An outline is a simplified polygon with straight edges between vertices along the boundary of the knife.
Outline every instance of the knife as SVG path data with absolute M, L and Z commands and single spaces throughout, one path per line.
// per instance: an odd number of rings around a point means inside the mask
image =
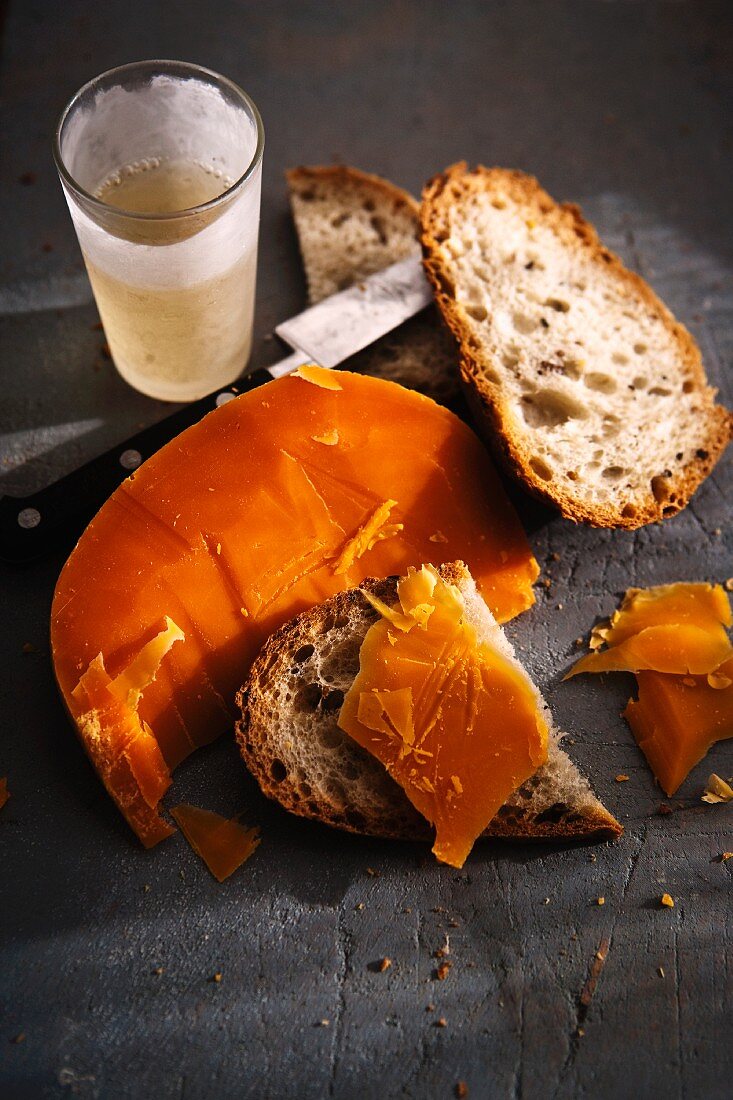
M 433 299 L 418 254 L 407 258 L 318 303 L 275 327 L 276 334 L 291 347 L 292 353 L 266 369 L 254 370 L 230 385 L 189 404 L 32 495 L 21 497 L 9 495 L 0 496 L 0 559 L 18 565 L 42 556 L 66 539 L 77 537 L 112 491 L 159 448 L 221 404 L 311 362 L 332 369 L 427 306 Z

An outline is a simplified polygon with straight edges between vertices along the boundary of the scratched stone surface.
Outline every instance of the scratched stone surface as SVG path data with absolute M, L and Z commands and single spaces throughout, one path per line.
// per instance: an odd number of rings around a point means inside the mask
M 549 588 L 509 631 L 569 736 L 568 749 L 627 830 L 619 844 L 586 847 L 480 844 L 461 873 L 438 865 L 419 847 L 351 838 L 289 817 L 261 797 L 227 739 L 189 760 L 176 775 L 175 796 L 262 824 L 263 843 L 251 862 L 221 887 L 178 835 L 147 854 L 135 844 L 72 736 L 53 685 L 47 638 L 49 603 L 62 557 L 3 573 L 0 775 L 8 775 L 11 799 L 0 815 L 0 1095 L 15 1097 L 197 1098 L 452 1097 L 465 1085 L 470 1097 L 728 1097 L 733 1077 L 731 867 L 715 858 L 733 847 L 732 808 L 704 806 L 699 797 L 709 771 L 733 774 L 733 743 L 718 745 L 659 816 L 660 792 L 620 715 L 632 683 L 621 676 L 560 682 L 579 637 L 628 585 L 733 575 L 729 458 L 703 486 L 685 512 L 663 525 L 628 534 L 579 529 L 518 499 Z M 379 172 L 416 191 L 427 176 L 459 157 L 531 169 L 557 197 L 580 201 L 608 243 L 650 280 L 700 341 L 709 374 L 732 403 L 733 324 L 731 191 L 733 21 L 727 2 L 663 2 L 375 0 L 371 3 L 108 0 L 103 4 L 19 0 L 1 4 L 0 492 L 29 492 L 166 413 L 167 407 L 132 393 L 102 354 L 96 315 L 49 153 L 54 118 L 75 88 L 97 71 L 144 56 L 181 57 L 224 71 L 252 92 L 267 126 L 255 362 L 275 359 L 272 326 L 304 305 L 304 286 L 281 177 L 286 165 L 339 159 Z M 448 935 L 453 966 L 441 982 L 434 955 Z M 663 891 L 676 898 L 673 910 L 659 907 Z M 393 966 L 381 973 L 372 965 L 387 955 Z

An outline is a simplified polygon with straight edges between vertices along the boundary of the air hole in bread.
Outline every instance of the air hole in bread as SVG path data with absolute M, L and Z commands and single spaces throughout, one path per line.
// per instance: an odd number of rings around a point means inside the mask
M 570 309 L 570 303 L 562 299 L 550 297 L 545 300 L 544 304 L 548 307 L 558 312 L 568 312 Z
M 544 823 L 553 824 L 558 824 L 568 812 L 569 808 L 564 802 L 556 802 L 536 816 L 536 820 L 538 824 Z
M 487 319 L 488 313 L 487 309 L 480 303 L 472 303 L 466 304 L 465 309 L 469 316 L 475 320 L 481 322 Z
M 644 376 L 636 376 L 633 380 L 633 385 L 636 389 L 641 390 L 645 389 L 648 384 L 648 379 Z
M 545 461 L 537 456 L 533 456 L 529 461 L 529 465 L 539 478 L 548 482 L 552 480 L 553 476 L 553 472 L 552 471 Z
M 532 318 L 523 313 L 515 312 L 512 318 L 513 325 L 517 332 L 523 335 L 527 335 L 536 329 L 538 322 Z
M 611 394 L 615 392 L 617 388 L 617 382 L 610 376 L 600 372 L 591 372 L 584 377 L 584 382 L 587 387 L 593 390 L 606 394 Z
M 650 395 L 655 396 L 663 396 L 661 397 L 671 396 L 671 390 L 665 387 L 655 386 L 648 391 Z
M 623 508 L 621 513 L 623 517 L 631 519 L 635 518 L 637 514 L 637 508 L 632 504 L 628 502 Z
M 688 380 L 683 383 L 682 392 L 686 394 L 692 393 L 695 387 L 693 381 Z
M 505 200 L 498 197 L 492 198 L 491 205 L 496 209 L 501 210 L 505 209 L 507 204 Z
M 526 395 L 522 399 L 522 413 L 525 421 L 531 428 L 551 428 L 559 426 L 572 419 L 581 419 L 587 416 L 587 409 L 572 397 L 558 390 L 547 389 L 539 392 L 533 396 Z
M 343 746 L 344 736 L 338 728 L 330 725 L 324 725 L 320 737 L 321 742 L 327 749 L 337 749 Z
M 370 219 L 370 223 L 382 245 L 386 245 L 388 241 L 388 236 L 385 223 L 383 219 L 377 215 L 373 215 Z
M 571 470 L 566 472 L 566 479 L 573 481 L 577 481 L 579 476 L 577 471 Z
M 368 199 L 363 202 L 363 208 L 368 212 L 374 212 L 376 208 L 374 201 L 370 199 Z
M 323 700 L 322 709 L 326 712 L 334 712 L 340 710 L 344 700 L 344 693 L 339 689 L 329 691 Z
M 298 691 L 296 704 L 298 709 L 315 711 L 318 707 L 322 699 L 322 693 L 320 685 L 316 683 L 310 683 L 305 685 Z
M 518 354 L 511 352 L 507 352 L 502 355 L 502 362 L 505 367 L 510 370 L 514 369 L 517 365 L 519 361 Z
M 315 651 L 315 647 L 311 644 L 307 644 L 300 647 L 294 654 L 293 659 L 296 664 L 302 663 L 312 656 Z
M 340 228 L 344 223 L 350 219 L 351 215 L 347 212 L 341 212 L 331 219 L 331 224 L 333 228 Z
M 644 355 L 648 350 L 648 346 L 644 343 L 638 342 L 633 345 L 634 352 L 638 355 Z
M 650 483 L 652 493 L 656 501 L 660 503 L 667 501 L 670 495 L 670 491 L 666 474 L 654 476 Z
M 497 371 L 496 372 L 493 368 L 489 368 L 484 371 L 484 376 L 487 381 L 492 383 L 496 385 L 500 385 L 501 381 L 500 377 Z M 504 366 L 507 366 L 506 362 Z
M 627 355 L 615 351 L 612 355 L 612 361 L 617 365 L 626 365 L 629 363 L 629 359 Z
M 606 480 L 617 481 L 621 479 L 626 472 L 625 468 L 620 466 L 612 466 L 603 468 L 602 475 Z
M 288 773 L 285 764 L 280 760 L 274 757 L 269 767 L 270 775 L 274 782 L 279 783 L 286 779 Z

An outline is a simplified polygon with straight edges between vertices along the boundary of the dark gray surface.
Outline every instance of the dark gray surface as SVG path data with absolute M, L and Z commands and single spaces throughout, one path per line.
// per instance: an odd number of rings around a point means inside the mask
M 733 844 L 730 807 L 705 807 L 698 799 L 708 772 L 733 773 L 733 744 L 719 745 L 685 784 L 670 816 L 656 815 L 661 796 L 620 715 L 631 685 L 620 676 L 559 684 L 577 638 L 626 586 L 687 578 L 723 579 L 733 574 L 728 459 L 678 518 L 634 534 L 585 531 L 527 508 L 533 547 L 553 585 L 509 631 L 573 740 L 570 750 L 627 828 L 620 844 L 591 849 L 480 844 L 461 873 L 442 867 L 417 847 L 362 841 L 305 824 L 264 803 L 226 741 L 200 754 L 177 773 L 174 795 L 262 823 L 263 842 L 252 861 L 224 885 L 216 885 L 179 835 L 147 854 L 138 848 L 77 747 L 54 690 L 47 645 L 48 613 L 60 559 L 0 576 L 3 602 L 0 775 L 8 774 L 12 798 L 1 814 L 0 1094 L 4 1097 L 450 1097 L 462 1079 L 473 1097 L 729 1097 L 733 1072 L 730 868 L 713 860 Z M 608 243 L 645 274 L 700 339 L 709 372 L 731 401 L 730 362 L 733 343 L 731 152 L 732 27 L 729 3 L 580 2 L 315 4 L 306 2 L 17 2 L 7 5 L 2 58 L 0 317 L 1 489 L 30 490 L 167 411 L 128 389 L 100 353 L 102 339 L 49 152 L 52 123 L 65 100 L 85 79 L 109 66 L 146 56 L 182 57 L 222 70 L 254 94 L 267 128 L 255 361 L 274 359 L 270 328 L 303 305 L 303 284 L 280 174 L 287 165 L 341 158 L 412 187 L 457 157 L 530 169 L 559 197 L 580 200 Z M 449 930 L 455 965 L 446 981 L 435 981 L 433 956 Z M 385 954 L 394 962 L 385 974 L 368 967 Z M 657 905 L 664 890 L 677 899 L 672 911 Z

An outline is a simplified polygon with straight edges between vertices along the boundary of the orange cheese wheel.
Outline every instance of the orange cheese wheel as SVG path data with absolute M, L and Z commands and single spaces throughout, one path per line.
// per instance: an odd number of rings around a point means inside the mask
M 411 564 L 465 560 L 485 600 L 501 622 L 533 604 L 532 583 L 539 572 L 520 525 L 478 437 L 453 414 L 424 397 L 393 383 L 345 372 L 328 375 L 329 389 L 319 383 L 318 369 L 306 377 L 289 376 L 249 392 L 219 408 L 159 451 L 118 488 L 87 528 L 61 573 L 53 601 L 51 635 L 55 671 L 64 700 L 93 759 L 117 752 L 102 719 L 94 747 L 80 722 L 80 703 L 72 694 L 91 663 L 101 654 L 107 675 L 117 678 L 163 629 L 167 616 L 186 636 L 167 652 L 137 705 L 142 729 L 152 733 L 169 768 L 231 726 L 234 696 L 265 637 L 295 614 L 372 575 L 403 574 Z M 135 807 L 114 788 L 115 761 L 109 759 L 102 778 L 144 843 L 155 841 L 162 821 L 141 795 Z

